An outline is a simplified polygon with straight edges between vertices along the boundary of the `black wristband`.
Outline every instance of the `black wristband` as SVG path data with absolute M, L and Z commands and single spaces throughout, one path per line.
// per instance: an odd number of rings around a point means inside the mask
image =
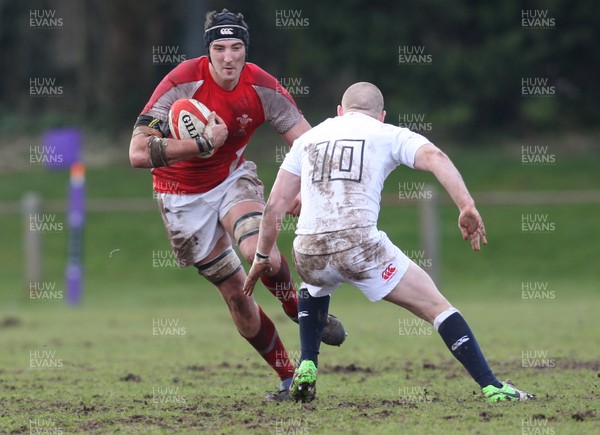
M 200 155 L 203 156 L 209 154 L 214 148 L 206 136 L 202 135 L 199 135 L 194 138 L 198 147 Z
M 257 258 L 265 260 L 269 258 L 269 256 L 267 255 L 262 254 L 257 251 L 256 252 L 255 254 Z

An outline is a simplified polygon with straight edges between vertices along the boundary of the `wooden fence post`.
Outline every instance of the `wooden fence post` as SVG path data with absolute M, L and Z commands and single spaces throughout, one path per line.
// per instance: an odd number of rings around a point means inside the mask
M 27 192 L 22 199 L 22 210 L 24 226 L 24 243 L 25 265 L 25 272 L 27 291 L 29 291 L 31 284 L 41 281 L 41 232 L 31 228 L 31 223 L 41 212 L 41 200 L 38 194 L 31 192 Z
M 439 194 L 436 188 L 432 185 L 425 185 L 425 191 L 430 193 L 429 198 L 424 200 L 420 204 L 421 236 L 421 247 L 424 253 L 423 257 L 426 262 L 424 268 L 435 282 L 437 283 L 440 278 L 440 243 Z

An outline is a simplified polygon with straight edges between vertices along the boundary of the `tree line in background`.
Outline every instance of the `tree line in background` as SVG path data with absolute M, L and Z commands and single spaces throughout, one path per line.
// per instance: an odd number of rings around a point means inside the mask
M 17 133 L 53 126 L 79 124 L 113 134 L 129 129 L 159 80 L 180 61 L 204 54 L 203 29 L 205 12 L 224 7 L 243 13 L 250 27 L 249 61 L 257 63 L 279 79 L 288 88 L 312 124 L 332 115 L 344 89 L 355 81 L 372 81 L 384 91 L 389 123 L 406 125 L 425 134 L 447 133 L 459 137 L 505 133 L 529 134 L 544 131 L 594 129 L 600 112 L 598 71 L 600 64 L 599 41 L 600 3 L 593 0 L 570 2 L 566 0 L 491 3 L 471 1 L 424 0 L 418 2 L 367 0 L 348 0 L 341 2 L 310 2 L 283 0 L 242 1 L 182 0 L 83 0 L 35 0 L 27 2 L 0 1 L 0 115 L 3 121 L 0 132 Z

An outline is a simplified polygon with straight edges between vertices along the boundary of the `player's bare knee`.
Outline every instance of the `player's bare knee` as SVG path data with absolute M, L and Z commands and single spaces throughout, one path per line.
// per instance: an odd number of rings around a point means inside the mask
M 216 285 L 221 284 L 235 275 L 243 269 L 240 260 L 232 248 L 228 248 L 215 258 L 212 260 L 204 264 L 197 264 L 195 265 L 199 273 L 212 283 Z
M 221 294 L 229 310 L 231 316 L 238 330 L 242 336 L 247 337 L 255 335 L 260 327 L 260 320 L 254 299 L 243 294 L 239 291 L 222 291 Z
M 252 264 L 253 261 L 255 256 L 256 247 L 256 243 L 249 245 L 250 240 L 251 239 L 247 239 L 247 241 L 243 244 L 244 246 L 243 248 L 240 245 L 240 251 L 242 255 L 248 263 L 248 264 Z M 248 245 L 249 246 L 245 246 L 247 243 Z
M 245 306 L 249 301 L 249 298 L 239 292 L 235 291 L 229 291 L 225 292 L 220 292 L 225 302 L 232 314 L 237 315 L 242 314 L 246 311 Z

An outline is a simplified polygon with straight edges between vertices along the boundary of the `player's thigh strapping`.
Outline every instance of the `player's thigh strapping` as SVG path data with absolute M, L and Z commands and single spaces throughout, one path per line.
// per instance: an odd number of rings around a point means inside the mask
M 208 192 L 188 195 L 161 193 L 157 193 L 159 207 L 172 248 L 181 267 L 196 265 L 200 274 L 216 284 L 225 280 L 241 269 L 241 263 L 236 253 L 229 247 L 215 257 L 204 264 L 198 264 L 205 260 L 217 245 L 217 243 L 226 233 L 219 220 L 236 204 L 246 201 L 256 201 L 264 205 L 263 186 L 256 176 L 255 165 L 251 162 L 245 162 L 238 168 L 221 184 Z M 239 230 L 235 232 L 242 237 L 258 228 L 261 213 L 240 218 Z
M 264 187 L 257 175 L 256 170 L 256 166 L 253 162 L 247 161 L 239 168 L 243 168 L 243 173 L 237 180 L 234 186 L 226 192 L 222 202 L 219 214 L 221 220 L 236 205 L 245 202 L 254 202 L 261 205 L 261 210 L 264 209 L 265 200 L 264 197 Z M 258 234 L 261 220 L 263 215 L 262 211 L 251 211 L 237 218 L 233 224 L 232 233 L 233 239 L 238 245 L 247 238 Z

